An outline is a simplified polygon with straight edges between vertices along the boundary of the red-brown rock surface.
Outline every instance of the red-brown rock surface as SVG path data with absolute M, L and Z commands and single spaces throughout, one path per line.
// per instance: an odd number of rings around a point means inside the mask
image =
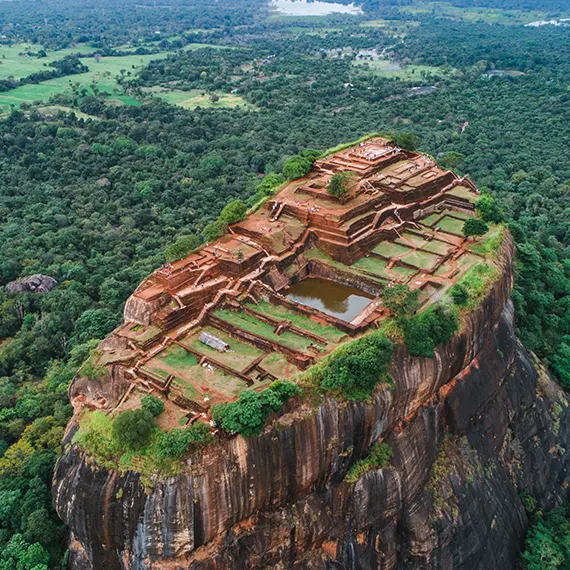
M 537 498 L 541 506 L 549 508 L 568 496 L 568 406 L 560 390 L 544 373 L 538 374 L 515 338 L 513 312 L 509 297 L 512 284 L 512 245 L 505 246 L 505 272 L 479 308 L 471 314 L 464 328 L 448 345 L 439 347 L 434 358 L 411 358 L 403 347 L 397 349 L 392 368 L 395 388 L 378 392 L 371 401 L 342 405 L 329 398 L 316 410 L 303 416 L 298 409 L 289 411 L 278 428 L 269 428 L 257 438 L 234 437 L 208 450 L 194 475 L 186 474 L 160 482 L 147 495 L 137 473 L 120 474 L 97 466 L 84 452 L 69 443 L 55 473 L 54 491 L 58 512 L 71 529 L 71 568 L 105 570 L 133 569 L 204 570 L 286 568 L 351 569 L 514 569 L 528 521 L 518 494 L 525 490 Z M 347 470 L 356 460 L 367 455 L 370 444 L 382 436 L 394 450 L 391 467 L 369 472 L 352 485 L 344 481 Z M 69 442 L 74 431 L 72 421 L 68 435 Z

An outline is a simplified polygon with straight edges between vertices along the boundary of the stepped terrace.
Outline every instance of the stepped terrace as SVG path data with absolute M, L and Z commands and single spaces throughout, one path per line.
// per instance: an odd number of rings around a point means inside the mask
M 181 421 L 207 417 L 211 404 L 234 400 L 243 388 L 259 390 L 276 379 L 293 378 L 345 341 L 377 325 L 390 313 L 382 304 L 382 289 L 401 283 L 419 291 L 423 309 L 440 298 L 469 268 L 485 259 L 480 248 L 461 234 L 464 221 L 473 214 L 478 191 L 471 181 L 439 167 L 430 157 L 402 149 L 387 139 L 376 137 L 317 161 L 305 177 L 295 180 L 244 220 L 229 227 L 228 234 L 181 260 L 158 269 L 141 284 L 127 302 L 124 323 L 100 346 L 99 361 L 127 380 L 129 386 L 115 409 L 124 409 L 135 405 L 144 393 L 162 394 L 171 418 Z M 326 190 L 332 177 L 342 171 L 354 172 L 348 193 L 339 199 Z

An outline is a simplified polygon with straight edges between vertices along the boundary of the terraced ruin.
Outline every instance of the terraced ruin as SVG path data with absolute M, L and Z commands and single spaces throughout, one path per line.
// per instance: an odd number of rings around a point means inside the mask
M 211 404 L 234 400 L 243 388 L 261 389 L 276 379 L 293 378 L 351 337 L 360 335 L 389 315 L 380 295 L 385 288 L 401 283 L 420 291 L 422 309 L 437 301 L 468 269 L 485 260 L 481 241 L 476 243 L 462 236 L 463 221 L 472 215 L 479 192 L 472 182 L 438 166 L 431 157 L 401 149 L 389 140 L 375 137 L 317 161 L 307 176 L 293 181 L 248 218 L 231 226 L 225 236 L 176 263 L 165 265 L 147 278 L 130 297 L 125 308 L 125 322 L 100 346 L 98 362 L 112 368 L 112 375 L 128 381 L 129 388 L 120 399 L 115 411 L 137 406 L 141 396 L 149 392 L 162 395 L 171 418 L 179 422 L 200 418 L 208 419 Z M 326 190 L 332 175 L 345 171 L 356 173 L 348 193 L 339 199 Z M 107 408 L 103 398 L 98 405 Z

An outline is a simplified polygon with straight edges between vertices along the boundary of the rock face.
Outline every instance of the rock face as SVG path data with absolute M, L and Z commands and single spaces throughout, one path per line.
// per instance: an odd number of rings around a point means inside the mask
M 513 308 L 508 298 L 512 285 L 511 246 L 505 252 L 505 272 L 480 307 L 471 314 L 462 330 L 448 345 L 439 347 L 434 358 L 412 358 L 402 346 L 396 350 L 392 371 L 396 387 L 378 392 L 370 402 L 341 404 L 329 398 L 315 410 L 292 408 L 260 437 L 228 439 L 211 448 L 187 473 L 158 483 L 147 493 L 137 473 L 120 474 L 97 466 L 82 450 L 69 443 L 55 473 L 54 492 L 58 512 L 71 529 L 71 567 L 75 569 L 135 570 L 358 569 L 515 569 L 528 521 L 519 494 L 527 491 L 544 508 L 551 508 L 568 497 L 570 412 L 563 394 L 544 372 L 535 368 L 515 337 Z M 368 472 L 353 485 L 343 481 L 350 466 L 368 453 L 371 443 L 382 437 L 394 449 L 390 467 Z M 73 421 L 67 435 L 70 442 L 74 431 Z
M 29 292 L 38 293 L 47 293 L 56 287 L 58 283 L 55 279 L 49 276 L 38 274 L 37 274 L 13 281 L 7 284 L 5 288 L 6 293 L 14 294 L 15 293 Z

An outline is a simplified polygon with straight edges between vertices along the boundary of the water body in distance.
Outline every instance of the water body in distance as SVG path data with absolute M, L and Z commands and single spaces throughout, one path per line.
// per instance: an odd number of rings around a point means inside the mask
M 324 279 L 316 278 L 307 278 L 292 285 L 284 294 L 291 300 L 318 310 L 348 322 L 352 321 L 371 301 L 374 297 L 358 289 Z
M 344 5 L 344 4 L 315 1 L 310 2 L 306 0 L 271 0 L 270 7 L 282 14 L 290 16 L 323 16 L 335 13 L 352 14 L 361 14 L 362 10 L 353 4 Z

